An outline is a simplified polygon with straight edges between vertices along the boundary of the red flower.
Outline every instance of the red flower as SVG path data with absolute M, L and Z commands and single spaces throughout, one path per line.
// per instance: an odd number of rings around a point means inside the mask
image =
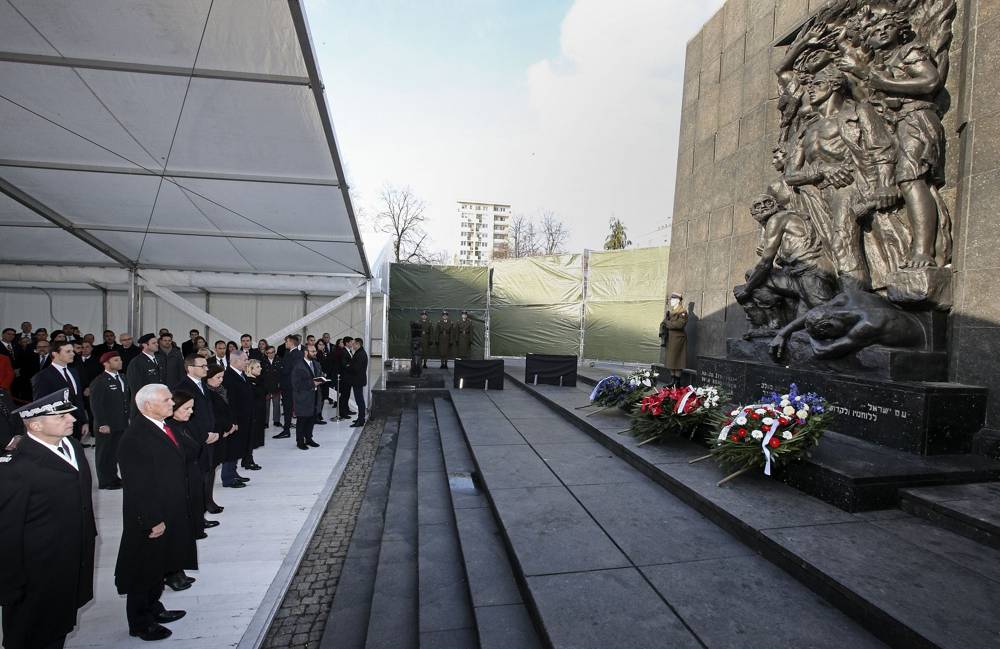
M 748 416 L 752 419 L 756 420 L 760 419 L 760 415 L 759 414 L 755 412 L 751 412 Z
M 790 421 L 787 417 L 781 416 L 783 417 L 779 417 L 778 421 L 781 426 L 787 426 L 790 422 Z
M 732 435 L 728 438 L 732 441 L 735 442 L 739 442 L 740 440 L 737 436 L 733 435 Z
M 772 448 L 776 448 L 780 446 L 780 439 L 777 437 L 772 437 L 768 443 L 768 445 Z
M 741 428 L 736 431 L 736 433 L 740 439 L 745 438 L 748 434 L 746 429 L 745 428 Z

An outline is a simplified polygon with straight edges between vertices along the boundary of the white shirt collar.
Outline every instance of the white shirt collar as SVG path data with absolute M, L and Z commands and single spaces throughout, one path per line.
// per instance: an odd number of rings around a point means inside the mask
M 60 370 L 60 371 L 68 368 L 67 367 L 67 366 L 60 364 L 53 360 L 51 363 L 52 366 Z
M 116 378 L 120 377 L 118 372 L 113 372 L 109 370 L 106 369 L 105 372 L 106 373 Z
M 44 446 L 57 455 L 61 459 L 65 461 L 79 471 L 79 468 L 74 450 L 72 446 L 69 442 L 63 442 L 69 454 L 69 458 L 59 450 L 59 446 L 51 444 L 28 432 L 28 436 L 35 441 Z
M 165 422 L 163 421 L 156 420 L 145 415 L 142 416 L 146 418 L 146 419 L 155 424 L 161 431 L 164 430 L 165 426 Z
M 145 351 L 142 353 L 152 360 L 156 361 L 155 360 L 155 354 L 151 354 Z

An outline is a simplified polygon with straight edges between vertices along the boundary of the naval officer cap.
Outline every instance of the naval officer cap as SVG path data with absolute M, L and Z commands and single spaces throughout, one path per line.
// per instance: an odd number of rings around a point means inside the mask
M 60 415 L 72 412 L 77 410 L 76 406 L 71 402 L 68 388 L 35 400 L 13 411 L 13 414 L 17 414 L 24 420 L 43 416 Z

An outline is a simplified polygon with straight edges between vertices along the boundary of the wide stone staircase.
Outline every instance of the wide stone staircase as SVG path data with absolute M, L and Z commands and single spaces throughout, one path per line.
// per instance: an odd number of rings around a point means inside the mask
M 900 507 L 853 514 L 775 480 L 747 474 L 721 488 L 714 485 L 723 474 L 710 462 L 688 463 L 705 449 L 685 439 L 641 446 L 622 433 L 628 422 L 616 412 L 586 416 L 588 387 L 531 386 L 508 374 L 504 391 L 440 390 L 410 398 L 387 421 L 321 646 L 328 648 L 504 648 L 803 647 L 1000 648 L 1000 553 L 996 548 L 997 520 L 968 501 L 996 495 L 995 486 L 965 485 L 914 489 L 900 495 Z

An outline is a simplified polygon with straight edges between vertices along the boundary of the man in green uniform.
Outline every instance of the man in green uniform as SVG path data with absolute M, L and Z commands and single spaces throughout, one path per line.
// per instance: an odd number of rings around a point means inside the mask
M 441 361 L 441 368 L 448 368 L 447 362 L 452 350 L 455 340 L 455 336 L 456 330 L 454 324 L 449 319 L 448 311 L 443 311 L 441 318 L 435 329 L 435 337 Z
M 434 331 L 434 326 L 429 320 L 427 311 L 425 310 L 420 313 L 420 339 L 422 362 L 422 368 L 427 368 L 427 359 L 429 356 L 433 345 Z
M 472 322 L 467 311 L 462 311 L 461 316 L 461 320 L 455 325 L 457 342 L 456 357 L 463 359 L 467 359 L 471 358 L 471 351 L 474 331 Z

